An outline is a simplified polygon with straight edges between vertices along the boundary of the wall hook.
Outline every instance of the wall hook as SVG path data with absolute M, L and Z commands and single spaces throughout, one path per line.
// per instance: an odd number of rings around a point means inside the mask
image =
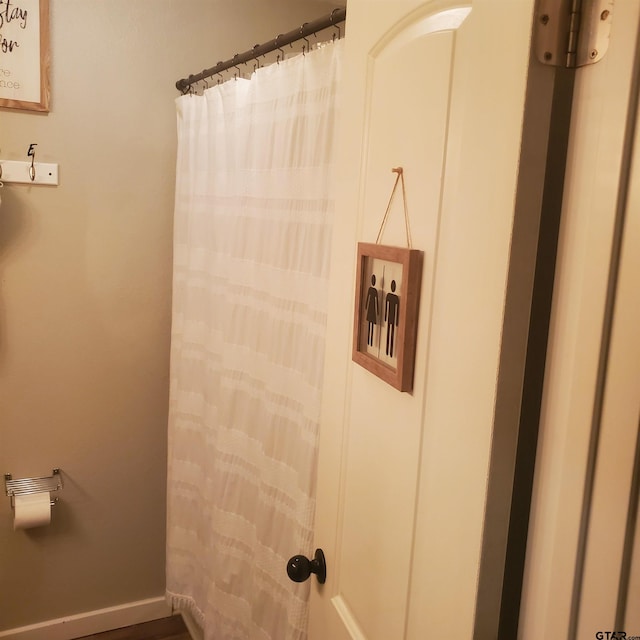
M 58 185 L 58 164 L 39 162 L 35 163 L 35 144 L 29 147 L 28 155 L 31 159 L 19 161 L 0 158 L 0 176 L 2 183 L 6 184 L 10 183 L 33 185 Z
M 29 177 L 32 182 L 35 180 L 36 174 L 34 163 L 35 159 L 35 146 L 37 146 L 37 143 L 31 143 L 27 153 L 28 157 L 31 157 L 31 164 L 29 168 Z

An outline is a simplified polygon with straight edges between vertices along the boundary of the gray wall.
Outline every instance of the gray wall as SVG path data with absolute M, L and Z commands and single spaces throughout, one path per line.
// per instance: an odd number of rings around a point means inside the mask
M 264 0 L 50 0 L 52 110 L 46 115 L 0 108 L 0 160 L 25 160 L 29 143 L 37 143 L 37 161 L 60 163 L 59 187 L 4 185 L 0 213 L 0 471 L 18 477 L 48 475 L 55 466 L 63 469 L 65 484 L 50 527 L 14 532 L 9 499 L 0 495 L 0 631 L 164 594 L 166 446 L 170 324 L 172 225 L 175 148 L 174 81 L 331 11 L 332 5 L 312 1 Z

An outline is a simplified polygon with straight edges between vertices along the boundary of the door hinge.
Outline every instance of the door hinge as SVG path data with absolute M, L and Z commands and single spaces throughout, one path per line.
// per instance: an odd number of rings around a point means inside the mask
M 536 7 L 534 35 L 534 45 L 537 59 L 547 65 L 574 68 L 596 63 L 603 58 L 608 48 L 612 21 L 614 0 L 539 0 Z

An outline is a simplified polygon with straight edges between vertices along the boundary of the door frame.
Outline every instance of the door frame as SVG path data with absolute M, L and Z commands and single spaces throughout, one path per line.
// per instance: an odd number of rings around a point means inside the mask
M 598 128 L 596 117 L 605 118 L 600 112 L 576 120 L 575 115 L 581 100 L 593 99 L 576 89 L 576 79 L 583 70 L 556 68 L 554 72 L 554 94 L 536 261 L 529 318 L 530 326 L 522 375 L 521 405 L 510 414 L 501 410 L 500 401 L 496 405 L 495 438 L 493 443 L 481 571 L 477 604 L 475 638 L 494 637 L 505 640 L 519 637 L 523 589 L 527 564 L 531 550 L 530 530 L 536 473 L 537 455 L 540 449 L 539 433 L 546 394 L 556 382 L 550 377 L 549 358 L 554 346 L 550 342 L 554 310 L 567 299 L 567 288 L 557 290 L 557 261 L 564 242 L 562 224 L 568 208 L 575 205 L 567 194 L 580 175 L 575 169 L 568 175 L 571 154 L 577 152 L 572 138 L 589 126 Z M 633 60 L 628 70 L 629 98 L 618 95 L 627 117 L 607 126 L 617 127 L 621 138 L 619 171 L 608 195 L 615 208 L 611 234 L 599 241 L 607 260 L 600 260 L 606 275 L 601 294 L 602 316 L 600 333 L 583 347 L 596 354 L 597 366 L 593 396 L 585 400 L 592 403 L 588 449 L 585 462 L 586 476 L 582 490 L 579 527 L 571 594 L 567 638 L 575 638 L 578 618 L 600 425 L 601 420 L 622 236 L 639 102 L 640 68 L 637 62 L 639 41 L 636 36 L 633 50 L 625 55 Z M 509 313 L 517 315 L 517 310 L 507 303 L 502 354 L 507 375 L 510 367 Z M 518 441 L 512 459 L 504 441 L 511 442 L 507 425 L 517 412 L 518 430 L 510 436 Z M 501 360 L 498 399 L 506 393 L 510 384 L 516 384 L 503 372 Z M 624 91 L 626 84 L 600 85 L 600 89 Z M 584 269 L 590 258 L 582 256 L 583 263 L 575 261 L 571 267 L 576 270 Z M 500 561 L 496 562 L 496 553 L 504 553 L 504 573 L 499 573 Z M 512 291 L 510 274 L 508 300 L 512 296 L 517 299 L 518 291 Z M 486 626 L 497 617 L 498 628 Z M 501 529 L 505 518 L 509 521 L 507 532 Z M 504 494 L 511 492 L 508 511 Z M 593 72 L 587 67 L 585 73 Z
M 476 638 L 496 637 L 505 640 L 517 637 L 536 455 L 536 447 L 541 412 L 559 236 L 576 70 L 542 65 L 537 61 L 532 47 L 524 118 L 539 118 L 540 107 L 548 106 L 548 138 L 542 141 L 535 135 L 538 129 L 525 128 L 520 160 L 526 171 L 520 171 L 505 308 L 504 326 L 494 419 L 494 435 L 492 444 L 474 634 Z M 539 171 L 544 173 L 541 193 L 536 191 L 541 183 Z

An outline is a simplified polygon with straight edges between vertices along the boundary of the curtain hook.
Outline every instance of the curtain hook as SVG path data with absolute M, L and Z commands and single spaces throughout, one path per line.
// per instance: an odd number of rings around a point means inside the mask
M 36 174 L 34 163 L 35 159 L 35 146 L 37 146 L 37 143 L 31 143 L 27 155 L 31 157 L 31 164 L 29 168 L 29 177 L 32 182 L 35 180 Z
M 304 30 L 308 23 L 305 22 L 300 28 L 301 40 L 302 38 L 305 42 L 307 51 L 309 51 L 310 45 L 308 38 L 303 35 L 304 34 Z M 305 45 L 303 45 L 302 53 L 305 55 Z
M 280 59 L 284 60 L 284 56 L 285 56 L 283 49 L 278 45 L 278 41 L 282 34 L 278 34 L 275 39 L 275 46 L 280 53 L 277 57 L 276 60 L 277 64 L 280 64 Z
M 335 30 L 337 30 L 337 39 L 341 39 L 341 30 L 338 24 L 333 24 L 334 14 L 341 9 L 337 8 L 336 8 L 331 12 L 330 17 L 330 19 L 332 23 Z M 336 38 L 336 33 L 334 32 L 333 37 L 334 42 Z

